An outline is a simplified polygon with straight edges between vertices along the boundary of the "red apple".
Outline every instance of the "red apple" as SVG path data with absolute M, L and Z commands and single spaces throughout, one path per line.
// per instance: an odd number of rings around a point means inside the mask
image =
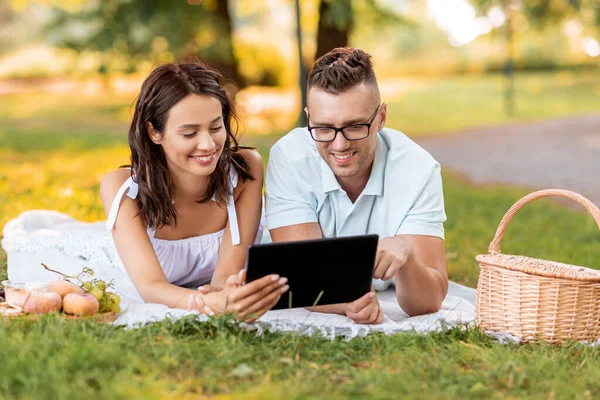
M 48 291 L 53 292 L 59 294 L 63 298 L 70 293 L 76 293 L 83 294 L 84 292 L 82 288 L 73 283 L 66 280 L 59 280 L 48 283 Z
M 59 294 L 53 292 L 31 291 L 28 297 L 25 302 L 23 309 L 26 313 L 35 314 L 47 314 L 51 312 L 57 312 L 61 310 L 62 300 Z
M 68 314 L 80 316 L 89 316 L 93 315 L 98 312 L 99 308 L 99 302 L 94 296 L 89 294 L 69 293 L 63 299 L 63 311 Z

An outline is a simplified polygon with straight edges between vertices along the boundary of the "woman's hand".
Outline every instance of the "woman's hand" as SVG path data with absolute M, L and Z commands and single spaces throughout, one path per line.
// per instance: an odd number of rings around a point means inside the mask
M 187 307 L 188 310 L 192 311 L 196 311 L 201 314 L 213 316 L 216 314 L 204 301 L 203 296 L 193 293 L 189 295 Z
M 204 313 L 211 315 L 207 310 L 214 311 L 219 314 L 231 312 L 235 314 L 237 318 L 244 320 L 246 322 L 253 322 L 273 307 L 278 302 L 281 295 L 289 289 L 287 282 L 287 278 L 281 278 L 277 275 L 269 275 L 247 284 L 243 284 L 246 274 L 244 269 L 237 274 L 229 276 L 226 282 L 225 288 L 221 290 L 211 285 L 205 285 L 198 288 L 199 292 L 205 294 L 204 299 L 204 303 L 199 306 L 204 309 Z

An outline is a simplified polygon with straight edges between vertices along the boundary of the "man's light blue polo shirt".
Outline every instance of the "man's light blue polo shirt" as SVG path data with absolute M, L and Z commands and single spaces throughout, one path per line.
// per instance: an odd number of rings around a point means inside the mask
M 365 188 L 353 204 L 337 181 L 332 171 L 320 155 L 306 128 L 296 128 L 278 141 L 271 149 L 266 178 L 266 216 L 268 229 L 313 222 L 320 224 L 324 237 L 336 237 L 366 234 L 378 234 L 380 239 L 397 235 L 426 235 L 444 238 L 443 224 L 446 219 L 444 204 L 440 166 L 432 156 L 402 133 L 392 129 L 385 128 L 378 133 L 374 162 L 370 177 Z

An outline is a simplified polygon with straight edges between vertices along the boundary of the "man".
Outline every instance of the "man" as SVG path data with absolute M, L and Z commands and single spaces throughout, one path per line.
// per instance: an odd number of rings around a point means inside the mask
M 307 103 L 308 128 L 296 128 L 277 142 L 271 150 L 266 179 L 266 210 L 267 226 L 274 242 L 291 241 L 376 233 L 380 237 L 373 276 L 377 279 L 389 280 L 395 278 L 397 299 L 400 306 L 408 315 L 418 315 L 438 311 L 447 292 L 448 282 L 446 267 L 443 224 L 445 218 L 440 166 L 428 153 L 400 132 L 385 127 L 388 106 L 382 102 L 369 55 L 359 49 L 337 47 L 317 60 L 308 77 Z M 383 314 L 373 290 L 353 303 L 315 307 L 314 311 L 344 314 L 357 323 L 382 323 Z

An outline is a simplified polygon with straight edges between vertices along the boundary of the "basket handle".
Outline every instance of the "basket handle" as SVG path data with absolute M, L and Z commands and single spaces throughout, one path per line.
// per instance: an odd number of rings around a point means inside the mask
M 600 211 L 597 206 L 585 197 L 577 193 L 568 190 L 556 189 L 548 189 L 546 190 L 542 190 L 531 193 L 517 201 L 507 212 L 502 219 L 498 227 L 494 237 L 488 248 L 489 254 L 499 253 L 501 252 L 500 243 L 507 228 L 514 215 L 518 211 L 529 202 L 542 197 L 551 196 L 562 196 L 573 200 L 584 206 L 593 217 L 600 230 Z

